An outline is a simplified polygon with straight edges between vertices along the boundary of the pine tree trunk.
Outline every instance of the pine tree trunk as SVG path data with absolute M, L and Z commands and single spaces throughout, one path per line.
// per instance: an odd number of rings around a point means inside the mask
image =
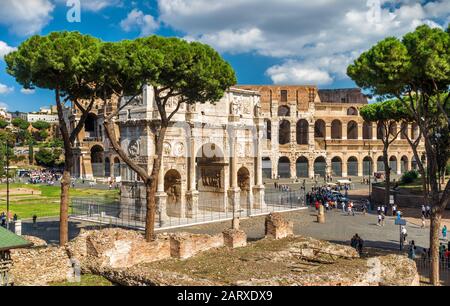
M 440 272 L 439 265 L 440 261 L 439 254 L 440 239 L 441 213 L 439 210 L 435 210 L 433 209 L 431 217 L 430 236 L 430 246 L 431 250 L 430 267 L 430 281 L 432 285 L 436 286 L 440 286 Z
M 69 237 L 68 228 L 68 216 L 69 200 L 69 196 L 71 177 L 71 172 L 73 155 L 70 149 L 68 152 L 66 149 L 65 156 L 65 163 L 64 170 L 61 182 L 61 186 L 60 209 L 60 246 L 64 246 L 68 241 Z

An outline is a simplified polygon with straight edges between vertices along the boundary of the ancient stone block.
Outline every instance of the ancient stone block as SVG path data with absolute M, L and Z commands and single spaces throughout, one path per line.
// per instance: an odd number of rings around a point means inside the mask
M 213 236 L 207 235 L 197 235 L 186 233 L 178 233 L 170 235 L 170 248 L 172 257 L 182 259 L 186 259 L 191 257 L 201 252 L 209 250 L 215 248 L 219 248 L 224 246 L 224 238 L 222 234 L 217 235 Z
M 10 272 L 14 285 L 19 286 L 41 286 L 56 282 L 64 282 L 73 277 L 74 273 L 70 260 L 65 249 L 57 247 L 42 247 L 38 248 L 35 248 L 12 250 L 11 255 L 13 265 Z
M 245 247 L 247 244 L 247 236 L 245 232 L 241 230 L 236 230 L 230 229 L 223 232 L 224 244 L 227 247 L 232 248 L 236 248 Z
M 150 243 L 146 242 L 142 234 L 135 231 L 129 231 L 121 229 L 104 229 L 106 230 L 85 232 L 72 241 L 68 243 L 67 249 L 71 257 L 79 261 L 83 271 L 90 271 L 100 269 L 105 267 L 116 268 L 124 268 L 133 266 L 137 264 L 162 260 L 170 258 L 170 239 L 166 236 L 158 236 L 156 240 Z
M 293 222 L 289 222 L 285 220 L 281 214 L 277 213 L 272 213 L 266 217 L 265 224 L 265 233 L 266 237 L 270 237 L 276 239 L 282 239 L 293 235 Z

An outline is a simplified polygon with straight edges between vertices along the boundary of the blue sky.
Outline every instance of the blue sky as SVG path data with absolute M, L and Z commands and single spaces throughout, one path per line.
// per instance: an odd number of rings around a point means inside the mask
M 447 27 L 450 20 L 450 0 L 423 1 L 413 0 L 317 0 L 313 1 L 291 0 L 230 0 L 224 1 L 202 0 L 160 0 L 142 1 L 120 0 L 80 0 L 81 22 L 70 23 L 67 19 L 67 13 L 71 7 L 67 6 L 67 0 L 0 0 L 0 57 L 12 50 L 31 35 L 63 30 L 78 31 L 110 41 L 114 41 L 155 34 L 166 36 L 176 36 L 191 40 L 196 40 L 213 45 L 236 70 L 239 84 L 313 84 L 323 88 L 354 87 L 354 83 L 345 74 L 346 68 L 359 54 L 386 36 L 401 36 L 423 23 L 435 27 Z M 5 71 L 5 62 L 0 58 L 0 106 L 7 106 L 9 110 L 32 111 L 53 103 L 54 98 L 51 92 L 37 89 L 33 92 L 23 92 L 20 86 Z M 76 5 L 78 0 L 69 0 Z

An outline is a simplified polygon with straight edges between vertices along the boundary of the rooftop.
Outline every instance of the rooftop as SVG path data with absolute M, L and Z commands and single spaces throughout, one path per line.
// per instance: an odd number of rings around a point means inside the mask
M 6 251 L 11 249 L 24 248 L 34 245 L 32 243 L 25 239 L 9 231 L 2 227 L 0 227 L 0 251 Z

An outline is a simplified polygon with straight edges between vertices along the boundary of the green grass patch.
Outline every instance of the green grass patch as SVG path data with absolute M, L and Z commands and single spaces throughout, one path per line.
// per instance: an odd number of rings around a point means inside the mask
M 60 187 L 58 186 L 35 185 L 19 184 L 11 184 L 9 189 L 14 189 L 23 188 L 36 190 L 42 193 L 39 195 L 19 195 L 11 194 L 10 210 L 13 214 L 17 214 L 22 219 L 28 219 L 36 215 L 40 218 L 45 217 L 54 217 L 59 215 L 60 211 Z M 70 189 L 70 198 L 82 198 L 97 199 L 100 201 L 109 202 L 119 199 L 119 194 L 118 190 L 101 190 L 85 188 L 87 189 Z M 6 211 L 6 195 L 2 195 L 0 202 L 0 212 Z M 0 190 L 6 190 L 6 184 L 0 184 Z
M 81 282 L 72 282 L 54 283 L 50 285 L 52 286 L 67 287 L 83 287 L 104 286 L 113 286 L 113 285 L 110 281 L 105 278 L 101 276 L 89 274 L 85 274 L 87 275 L 81 275 Z

